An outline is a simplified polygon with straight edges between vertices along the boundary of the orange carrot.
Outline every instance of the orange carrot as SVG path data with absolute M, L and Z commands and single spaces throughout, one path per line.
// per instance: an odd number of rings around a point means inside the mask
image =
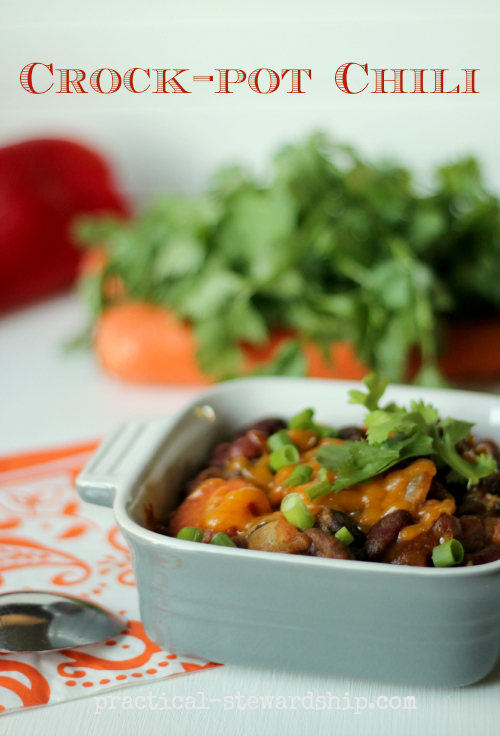
M 125 302 L 107 308 L 100 317 L 96 327 L 95 347 L 100 365 L 108 372 L 130 381 L 145 383 L 193 385 L 206 385 L 214 381 L 201 371 L 196 360 L 196 340 L 189 325 L 180 321 L 172 312 L 162 307 L 139 302 Z M 353 349 L 348 343 L 338 342 L 331 346 L 332 363 L 328 365 L 318 347 L 308 342 L 304 347 L 308 365 L 308 375 L 315 377 L 357 379 L 362 378 L 368 371 L 357 359 Z M 288 331 L 276 331 L 264 346 L 244 346 L 244 370 L 250 371 L 271 359 L 285 341 L 294 335 Z
M 310 342 L 304 344 L 304 351 L 307 362 L 307 375 L 316 378 L 328 378 L 360 380 L 370 372 L 368 368 L 361 363 L 357 357 L 353 346 L 346 342 L 336 341 L 330 346 L 330 362 L 326 360 L 322 352 L 318 346 Z M 244 346 L 245 358 L 245 369 L 251 370 L 274 358 L 285 341 L 297 335 L 291 331 L 282 330 L 273 332 L 268 342 L 261 346 Z
M 208 385 L 212 380 L 202 373 L 196 362 L 196 346 L 195 339 L 190 327 L 180 321 L 172 312 L 160 307 L 143 303 L 128 302 L 111 307 L 104 311 L 97 324 L 95 339 L 95 347 L 100 364 L 108 372 L 130 381 L 145 383 L 193 385 Z
M 196 361 L 196 339 L 189 325 L 181 321 L 170 311 L 165 308 L 146 303 L 124 302 L 107 308 L 97 322 L 95 346 L 100 365 L 108 372 L 130 381 L 146 383 L 192 385 L 208 385 L 214 380 L 202 372 Z M 452 324 L 447 329 L 448 346 L 440 366 L 446 376 L 451 379 L 470 377 L 491 377 L 500 374 L 500 320 L 469 324 Z M 314 343 L 304 343 L 304 350 L 307 361 L 307 374 L 312 377 L 360 380 L 370 371 L 357 357 L 353 346 L 344 341 L 332 342 L 330 350 L 331 362 L 326 361 L 320 349 Z M 273 358 L 285 341 L 296 336 L 290 331 L 275 331 L 264 345 L 256 346 L 243 345 L 244 361 L 243 370 L 249 372 Z M 415 359 L 410 361 L 410 375 L 415 372 Z
M 308 360 L 308 375 L 317 378 L 330 378 L 341 379 L 360 380 L 370 372 L 368 368 L 362 364 L 358 358 L 352 345 L 346 342 L 340 341 L 336 341 L 330 347 L 330 357 L 331 363 L 326 361 L 319 347 L 312 343 L 305 344 L 305 353 Z

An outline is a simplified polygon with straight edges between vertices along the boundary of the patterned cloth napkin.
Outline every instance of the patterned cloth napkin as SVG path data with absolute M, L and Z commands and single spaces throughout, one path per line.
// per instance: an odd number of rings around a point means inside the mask
M 0 655 L 0 711 L 9 711 L 32 706 L 55 703 L 142 681 L 163 678 L 218 665 L 164 652 L 147 637 L 140 621 L 137 595 L 128 550 L 115 523 L 111 509 L 86 504 L 79 499 L 74 486 L 75 478 L 96 447 L 94 443 L 33 454 L 0 458 L 0 593 L 31 588 L 69 594 L 95 601 L 123 614 L 128 621 L 128 627 L 119 637 L 99 644 L 47 654 L 22 654 Z

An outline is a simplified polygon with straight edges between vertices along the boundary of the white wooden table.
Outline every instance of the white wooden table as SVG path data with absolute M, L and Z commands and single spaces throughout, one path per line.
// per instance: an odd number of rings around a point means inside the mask
M 353 736 L 404 734 L 410 736 L 494 736 L 500 733 L 499 703 L 500 687 L 500 667 L 481 684 L 459 690 L 414 688 L 286 673 L 254 670 L 228 666 L 159 682 L 146 686 L 137 685 L 113 694 L 166 696 L 166 703 L 182 706 L 185 696 L 196 695 L 199 705 L 203 694 L 206 709 L 187 710 L 181 707 L 164 710 L 144 708 L 104 710 L 97 716 L 95 697 L 0 716 L 1 736 L 22 736 L 33 733 L 42 736 L 140 735 L 157 736 L 202 734 L 206 736 L 286 735 Z M 124 419 L 132 416 L 170 413 L 180 408 L 193 394 L 193 390 L 136 388 L 102 376 L 89 354 L 63 355 L 60 344 L 83 326 L 84 317 L 75 297 L 66 296 L 4 318 L 0 322 L 0 454 L 100 436 Z M 302 701 L 311 692 L 313 697 L 337 695 L 344 709 L 308 709 L 309 699 Z M 287 709 L 264 708 L 261 700 L 246 701 L 250 697 L 284 696 Z M 403 699 L 408 696 L 415 696 L 416 709 L 403 709 Z M 233 698 L 234 708 L 224 709 L 224 697 Z

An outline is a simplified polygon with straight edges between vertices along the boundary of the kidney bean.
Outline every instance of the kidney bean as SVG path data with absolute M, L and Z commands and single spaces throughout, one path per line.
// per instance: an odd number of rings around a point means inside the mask
M 460 537 L 461 531 L 460 522 L 455 517 L 448 514 L 443 514 L 428 531 L 424 532 L 412 540 L 406 542 L 398 541 L 393 547 L 389 547 L 383 557 L 381 561 L 393 564 L 416 566 L 426 566 L 429 564 L 433 548 L 438 545 L 451 539 Z
M 324 558 L 352 560 L 356 559 L 354 553 L 345 545 L 341 541 L 322 530 L 317 528 L 310 528 L 303 533 L 313 542 L 307 552 L 310 555 Z
M 464 500 L 457 508 L 455 512 L 455 516 L 459 517 L 467 515 L 477 515 L 486 513 L 486 507 L 484 503 L 478 500 L 474 499 Z
M 500 459 L 500 449 L 497 443 L 491 439 L 487 438 L 482 440 L 474 447 L 476 454 L 486 453 L 494 457 L 498 462 Z
M 500 495 L 500 474 L 498 471 L 480 480 L 479 487 L 482 492 L 491 494 L 492 495 Z
M 496 517 L 490 517 L 485 520 L 486 537 L 488 543 L 500 543 L 500 518 Z
M 465 552 L 470 553 L 476 552 L 485 547 L 487 541 L 485 525 L 484 525 L 483 521 L 476 516 L 470 515 L 463 515 L 460 519 L 461 533 L 459 538 L 464 548 Z
M 339 436 L 340 439 L 354 441 L 366 438 L 366 431 L 364 428 L 352 425 L 354 426 L 347 426 L 340 429 Z
M 434 499 L 440 501 L 444 500 L 448 494 L 447 490 L 444 485 L 437 480 L 433 479 L 429 490 L 426 497 L 428 499 Z
M 299 531 L 289 522 L 283 517 L 278 517 L 267 522 L 251 531 L 248 537 L 248 549 L 291 554 L 296 554 L 308 550 L 311 545 L 311 540 L 303 533 Z
M 258 444 L 261 449 L 262 453 L 268 452 L 267 440 L 268 438 L 266 433 L 254 429 L 248 431 L 247 435 L 254 443 Z
M 245 434 L 251 430 L 256 430 L 265 434 L 269 436 L 277 432 L 282 429 L 286 428 L 287 424 L 284 420 L 277 418 L 271 418 L 262 420 L 256 422 L 247 427 L 241 434 Z
M 464 563 L 466 566 L 473 565 L 480 565 L 496 561 L 500 559 L 500 545 L 494 545 L 490 545 L 479 551 L 472 553 L 466 554 L 464 558 Z
M 459 538 L 461 533 L 461 526 L 459 521 L 456 517 L 446 513 L 441 516 L 427 533 L 427 534 L 432 536 L 433 547 L 437 545 L 455 538 Z
M 391 544 L 397 540 L 400 530 L 414 522 L 409 511 L 399 509 L 395 511 L 385 515 L 374 524 L 367 536 L 365 548 L 369 557 L 374 560 L 379 559 Z
M 189 494 L 197 488 L 204 481 L 210 478 L 218 478 L 222 477 L 221 468 L 213 467 L 208 467 L 203 470 L 199 473 L 190 481 L 186 485 L 186 494 Z
M 256 430 L 250 430 L 242 437 L 240 437 L 233 441 L 229 449 L 229 458 L 233 459 L 237 457 L 244 457 L 251 460 L 261 456 L 265 450 L 265 446 L 266 436 L 262 433 Z
M 354 540 L 351 546 L 354 548 L 363 546 L 366 540 L 366 536 L 351 517 L 343 512 L 326 507 L 324 507 L 316 518 L 316 524 L 320 530 L 334 536 L 344 525 L 354 538 Z
M 220 467 L 224 466 L 228 458 L 231 445 L 229 442 L 224 442 L 217 445 L 214 450 L 210 462 L 211 466 L 215 466 Z

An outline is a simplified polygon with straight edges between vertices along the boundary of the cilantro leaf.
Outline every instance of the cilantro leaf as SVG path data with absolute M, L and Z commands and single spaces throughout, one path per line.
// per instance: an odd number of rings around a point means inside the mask
M 241 350 L 231 341 L 226 331 L 223 319 L 216 319 L 212 318 L 198 323 L 195 330 L 198 346 L 198 361 L 203 371 L 219 380 L 231 378 L 236 375 L 242 360 Z
M 349 457 L 351 441 L 347 441 L 341 444 L 334 443 L 322 445 L 316 453 L 316 457 L 319 463 L 330 471 L 336 471 Z
M 388 384 L 388 381 L 379 377 L 376 373 L 371 373 L 363 379 L 363 382 L 366 386 L 368 390 L 367 394 L 357 390 L 353 390 L 349 391 L 350 398 L 349 403 L 354 404 L 360 404 L 365 406 L 370 411 L 375 411 L 378 407 L 378 403 L 385 391 Z
M 393 410 L 389 412 L 385 410 L 377 409 L 366 416 L 364 421 L 367 428 L 367 436 L 370 444 L 380 443 L 386 440 L 391 434 L 400 433 L 407 435 L 419 430 L 423 432 L 427 431 L 427 425 L 422 416 L 419 412 L 408 412 L 404 409 Z
M 481 478 L 489 475 L 495 471 L 497 466 L 495 458 L 485 454 L 478 455 L 475 463 L 468 462 L 457 451 L 455 445 L 469 434 L 472 424 L 465 422 L 446 418 L 433 427 L 434 449 L 439 456 L 451 469 L 446 480 L 457 482 L 467 482 L 468 487 L 477 484 Z
M 385 446 L 398 450 L 399 455 L 398 462 L 413 457 L 422 457 L 434 454 L 433 438 L 421 432 L 417 431 L 409 437 L 402 440 L 388 441 Z
M 197 273 L 203 264 L 205 256 L 205 252 L 203 247 L 198 240 L 188 235 L 174 236 L 170 241 L 169 247 L 161 250 L 155 262 L 155 272 L 161 278 L 179 278 Z
M 185 196 L 170 194 L 130 219 L 95 216 L 75 225 L 74 234 L 83 248 L 97 251 L 103 263 L 102 279 L 85 286 L 83 296 L 90 308 L 90 322 L 95 322 L 107 307 L 124 298 L 154 303 L 173 311 L 181 319 L 188 318 L 195 331 L 207 332 L 204 322 L 211 315 L 219 332 L 213 345 L 204 340 L 198 352 L 200 366 L 210 364 L 213 376 L 226 374 L 228 363 L 235 364 L 245 333 L 264 342 L 274 329 L 295 332 L 303 348 L 311 341 L 328 355 L 334 341 L 347 341 L 363 363 L 394 382 L 406 381 L 409 350 L 417 349 L 422 365 L 414 380 L 423 385 L 440 385 L 443 380 L 437 365 L 442 313 L 451 312 L 458 319 L 500 308 L 500 199 L 487 191 L 478 163 L 470 157 L 438 168 L 435 189 L 424 194 L 415 188 L 410 172 L 396 164 L 377 164 L 361 158 L 354 150 L 317 134 L 297 145 L 287 146 L 276 156 L 272 170 L 262 181 L 238 167 L 218 174 L 206 194 Z M 352 399 L 373 411 L 378 408 L 379 390 L 373 385 L 367 393 L 353 392 Z M 237 316 L 222 318 L 233 302 L 238 302 L 245 326 L 239 329 Z M 113 282 L 122 285 L 113 297 L 108 285 Z M 244 361 L 238 362 L 235 375 L 244 373 Z M 426 411 L 425 422 L 434 422 Z
M 378 406 L 386 384 L 373 374 L 365 380 L 369 394 L 350 391 L 351 403 L 360 403 L 371 409 L 364 420 L 367 428 L 367 439 L 338 445 L 334 444 L 321 447 L 316 454 L 319 463 L 331 471 L 337 472 L 338 476 L 333 488 L 337 491 L 355 484 L 364 483 L 374 476 L 387 470 L 401 461 L 414 457 L 433 456 L 436 462 L 450 468 L 447 480 L 463 482 L 467 481 L 469 486 L 477 484 L 480 478 L 490 475 L 497 468 L 495 459 L 485 454 L 479 455 L 475 462 L 467 462 L 456 449 L 456 444 L 469 435 L 474 423 L 448 418 L 440 419 L 437 411 L 433 406 L 422 401 L 412 401 L 410 405 L 411 411 L 392 402 L 382 409 Z
M 329 471 L 338 472 L 337 478 L 333 485 L 333 490 L 338 491 L 350 486 L 367 482 L 376 475 L 386 471 L 399 462 L 412 457 L 422 457 L 433 453 L 433 439 L 419 431 L 407 438 L 398 440 L 392 439 L 379 445 L 370 445 L 366 440 L 348 441 L 343 444 L 330 444 L 322 446 L 316 454 L 317 461 Z
M 363 440 L 360 440 L 349 443 L 349 454 L 339 467 L 337 473 L 337 477 L 333 485 L 333 491 L 339 491 L 352 485 L 364 483 L 373 477 L 385 471 L 397 462 L 399 458 L 399 454 L 398 450 L 380 446 L 372 446 L 367 442 Z
M 478 478 L 486 477 L 494 472 L 497 468 L 497 464 L 495 458 L 487 454 L 480 453 L 482 454 L 477 455 L 476 464 L 476 474 Z
M 190 291 L 186 294 L 179 306 L 181 316 L 196 320 L 202 321 L 224 311 L 241 291 L 242 280 L 236 273 L 220 268 L 215 263 L 206 268 L 192 284 Z
M 441 429 L 449 444 L 454 445 L 468 436 L 475 423 L 473 423 L 454 419 L 448 417 L 438 422 L 437 427 Z
M 418 412 L 422 417 L 427 424 L 432 423 L 438 421 L 439 417 L 437 410 L 430 404 L 425 404 L 422 400 L 418 401 L 412 400 L 410 404 L 411 410 L 413 412 Z

